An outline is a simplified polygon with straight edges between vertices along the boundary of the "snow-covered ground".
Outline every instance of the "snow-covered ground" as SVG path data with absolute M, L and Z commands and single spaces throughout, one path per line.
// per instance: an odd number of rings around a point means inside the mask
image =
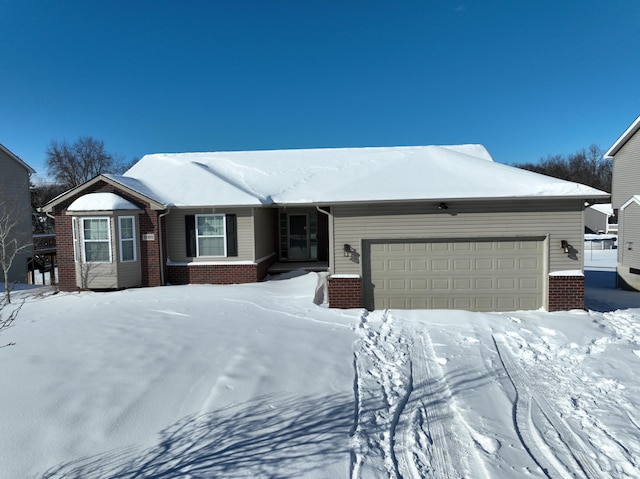
M 17 343 L 0 349 L 0 477 L 5 478 L 290 478 L 640 478 L 640 293 L 613 290 L 610 257 L 587 271 L 587 302 L 593 311 L 489 313 L 454 311 L 392 311 L 334 310 L 313 304 L 319 277 L 313 273 L 257 284 L 230 286 L 172 286 L 105 293 L 58 293 L 45 286 L 14 292 L 14 298 L 25 302 L 14 327 L 0 333 L 0 344 Z

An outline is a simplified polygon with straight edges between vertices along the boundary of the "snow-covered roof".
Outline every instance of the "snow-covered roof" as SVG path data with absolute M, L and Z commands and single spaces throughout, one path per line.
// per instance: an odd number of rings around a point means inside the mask
M 640 115 L 627 129 L 614 143 L 604 155 L 605 158 L 613 158 L 614 156 L 624 145 L 640 128 Z
M 613 211 L 612 204 L 610 203 L 603 204 L 597 203 L 599 204 L 594 204 L 588 207 L 606 215 L 611 216 L 612 216 L 614 212 Z
M 347 202 L 422 200 L 483 199 L 541 197 L 566 197 L 587 198 L 608 197 L 607 193 L 579 184 L 553 178 L 495 162 L 482 145 L 454 145 L 450 146 L 426 146 L 252 151 L 163 154 L 146 155 L 122 176 L 110 176 L 110 178 L 166 205 L 173 206 L 215 205 L 226 206 L 255 206 L 269 204 L 321 204 Z
M 90 193 L 82 196 L 73 201 L 67 210 L 76 212 L 87 211 L 106 211 L 129 210 L 136 210 L 140 209 L 139 207 L 129 201 L 114 193 L 106 192 L 100 192 L 96 193 Z

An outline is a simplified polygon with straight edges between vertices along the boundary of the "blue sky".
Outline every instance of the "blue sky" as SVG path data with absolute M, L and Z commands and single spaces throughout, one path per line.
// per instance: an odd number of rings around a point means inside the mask
M 74 141 L 84 134 L 104 141 L 107 149 L 128 160 L 148 153 L 264 149 L 483 143 L 499 163 L 534 161 L 551 154 L 567 154 L 595 143 L 607 149 L 640 113 L 640 44 L 636 38 L 640 22 L 640 2 L 634 1 L 364 1 L 102 1 L 0 0 L 0 142 L 44 175 L 45 152 L 52 139 Z

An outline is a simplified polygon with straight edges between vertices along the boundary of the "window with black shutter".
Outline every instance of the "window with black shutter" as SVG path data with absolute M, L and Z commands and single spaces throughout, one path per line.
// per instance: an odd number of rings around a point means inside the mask
M 225 214 L 226 253 L 227 257 L 238 257 L 237 221 L 237 215 L 233 214 Z M 198 238 L 196 215 L 185 215 L 185 230 L 186 252 L 186 257 L 194 257 L 198 256 L 197 242 Z

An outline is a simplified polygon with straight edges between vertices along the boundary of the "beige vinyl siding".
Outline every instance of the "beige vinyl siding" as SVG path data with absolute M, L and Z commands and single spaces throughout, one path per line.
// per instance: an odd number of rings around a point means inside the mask
M 446 239 L 482 238 L 547 237 L 547 248 L 548 272 L 568 270 L 582 270 L 583 226 L 583 202 L 579 200 L 553 200 L 511 201 L 488 201 L 449 202 L 447 210 L 438 210 L 438 203 L 431 202 L 407 204 L 396 203 L 363 205 L 338 205 L 333 208 L 334 230 L 334 274 L 362 274 L 360 260 L 362 240 L 407 239 Z M 560 249 L 561 240 L 567 240 L 577 252 L 577 259 L 572 259 Z M 343 244 L 349 244 L 356 251 L 347 257 L 343 253 Z
M 634 274 L 629 272 L 630 268 L 640 270 L 640 205 L 632 201 L 620 214 L 621 224 L 621 230 L 619 231 L 618 252 L 618 272 L 624 281 L 633 288 L 640 290 L 640 274 Z M 631 241 L 631 249 L 628 248 Z
M 21 244 L 30 244 L 32 240 L 31 209 L 29 186 L 29 173 L 23 166 L 7 155 L 0 149 L 0 204 L 19 217 L 19 222 L 12 232 Z M 32 249 L 29 247 L 15 257 L 9 273 L 9 282 L 27 283 L 27 265 L 28 259 L 32 254 Z M 0 281 L 4 280 L 0 269 Z
M 640 130 L 633 137 L 629 139 L 615 155 L 613 166 L 612 207 L 616 210 L 627 201 L 631 197 L 640 193 Z
M 117 264 L 117 274 L 118 288 L 135 287 L 140 286 L 142 281 L 141 274 L 140 236 L 139 219 L 138 214 L 132 215 L 127 212 L 122 212 L 122 214 L 115 216 L 113 220 L 117 228 L 119 225 L 118 221 L 119 216 L 124 216 L 128 217 L 133 216 L 135 227 L 135 245 L 136 261 L 120 262 L 121 255 L 119 249 L 120 236 L 118 231 L 114 237 L 115 247 L 118 256 L 114 256 L 114 260 Z
M 117 248 L 116 223 L 115 218 L 111 215 L 106 215 L 97 213 L 84 216 L 78 216 L 78 236 L 79 241 L 78 246 L 78 262 L 76 262 L 76 282 L 77 286 L 83 289 L 114 289 L 118 288 L 117 266 Z M 107 218 L 109 221 L 111 240 L 110 248 L 111 252 L 111 262 L 106 263 L 84 263 L 84 246 L 82 238 L 83 223 L 82 218 Z
M 202 262 L 219 261 L 223 262 L 250 261 L 255 261 L 254 224 L 253 212 L 251 208 L 224 208 L 203 207 L 199 208 L 186 208 L 174 209 L 165 217 L 167 238 L 168 260 L 172 262 Z M 238 257 L 192 258 L 186 256 L 185 221 L 184 216 L 198 214 L 237 214 Z
M 255 237 L 256 259 L 260 259 L 275 253 L 275 231 L 274 216 L 277 210 L 270 208 L 258 208 L 254 210 L 255 226 Z
M 73 223 L 76 228 L 75 237 L 78 241 L 76 247 L 76 283 L 78 287 L 85 289 L 114 289 L 141 286 L 141 266 L 140 243 L 139 210 L 124 210 L 107 214 L 103 211 L 85 212 L 81 215 L 71 213 L 77 221 Z M 84 263 L 83 218 L 97 218 L 108 219 L 110 224 L 111 262 L 107 263 Z M 133 217 L 135 224 L 135 238 L 136 260 L 129 262 L 120 262 L 119 225 L 119 216 Z

